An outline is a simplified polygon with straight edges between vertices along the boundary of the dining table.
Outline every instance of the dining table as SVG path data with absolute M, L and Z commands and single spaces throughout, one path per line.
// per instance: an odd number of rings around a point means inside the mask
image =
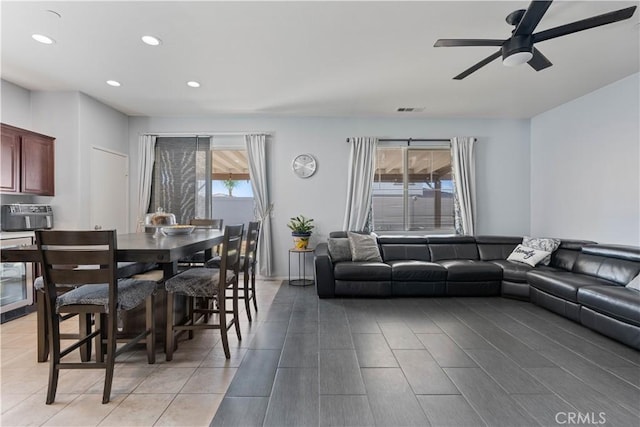
M 130 233 L 117 235 L 117 261 L 124 262 L 157 263 L 162 267 L 164 280 L 176 274 L 178 261 L 189 256 L 201 251 L 205 251 L 205 256 L 211 256 L 212 248 L 223 241 L 223 231 L 214 229 L 203 228 L 203 229 L 196 228 L 189 234 L 160 235 L 152 233 Z M 0 254 L 0 262 L 28 262 L 39 263 L 39 258 L 35 244 L 4 249 Z
M 178 261 L 201 251 L 205 251 L 205 259 L 211 258 L 214 247 L 223 242 L 224 232 L 216 229 L 202 228 L 197 228 L 188 234 L 180 234 L 166 235 L 159 233 L 130 233 L 117 235 L 117 249 L 116 256 L 118 262 L 132 262 L 152 264 L 157 264 L 162 271 L 162 279 L 166 280 L 178 272 Z M 24 262 L 39 263 L 39 257 L 36 245 L 26 245 L 1 250 L 0 257 L 0 262 Z M 165 344 L 166 324 L 166 295 L 161 284 L 155 299 L 156 340 Z M 125 337 L 133 334 L 144 326 L 144 308 L 138 308 L 125 312 L 122 318 L 122 327 L 118 335 Z M 186 298 L 177 298 L 174 307 L 174 317 L 179 320 L 186 315 Z M 43 322 L 38 322 L 38 342 L 40 347 L 44 338 Z M 45 304 L 38 304 L 38 319 L 45 319 L 45 313 L 41 313 Z M 38 354 L 38 361 L 43 361 L 43 354 L 39 349 Z

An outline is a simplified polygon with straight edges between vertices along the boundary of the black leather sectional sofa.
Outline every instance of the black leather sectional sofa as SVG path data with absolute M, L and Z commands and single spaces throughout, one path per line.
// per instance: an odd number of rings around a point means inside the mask
M 640 272 L 640 247 L 598 244 L 592 241 L 564 240 L 552 255 L 550 264 L 533 267 L 506 259 L 516 246 L 522 242 L 522 237 L 493 236 L 429 237 L 405 236 L 377 236 L 382 262 L 359 262 L 349 261 L 333 262 L 326 241 L 316 247 L 314 260 L 317 292 L 320 298 L 351 296 L 376 297 L 407 296 L 502 296 L 530 301 L 640 350 L 640 291 L 624 287 Z M 332 232 L 329 238 L 347 238 L 346 232 Z

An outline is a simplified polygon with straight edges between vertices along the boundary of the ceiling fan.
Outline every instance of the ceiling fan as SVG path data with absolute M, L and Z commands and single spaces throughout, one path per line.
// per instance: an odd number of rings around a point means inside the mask
M 596 27 L 632 18 L 637 6 L 625 8 L 542 31 L 534 34 L 533 32 L 553 1 L 533 1 L 529 4 L 529 8 L 514 11 L 506 17 L 506 23 L 515 26 L 511 36 L 505 40 L 491 39 L 438 39 L 434 45 L 436 47 L 485 46 L 492 46 L 501 47 L 498 51 L 491 55 L 454 77 L 455 80 L 461 80 L 501 56 L 502 56 L 504 65 L 513 66 L 527 63 L 538 72 L 553 65 L 534 45 L 536 43 Z

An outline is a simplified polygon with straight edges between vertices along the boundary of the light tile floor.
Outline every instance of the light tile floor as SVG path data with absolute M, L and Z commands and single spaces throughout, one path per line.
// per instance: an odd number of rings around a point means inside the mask
M 0 425 L 7 427 L 39 425 L 48 426 L 208 426 L 214 416 L 255 332 L 261 324 L 260 314 L 268 311 L 282 280 L 258 280 L 256 284 L 259 310 L 252 323 L 248 322 L 243 307 L 240 317 L 243 340 L 239 342 L 232 327 L 229 335 L 232 355 L 230 360 L 225 359 L 220 340 L 220 332 L 215 330 L 197 332 L 193 340 L 181 341 L 172 361 L 166 362 L 162 349 L 158 349 L 155 365 L 147 365 L 145 349 L 140 349 L 122 355 L 117 359 L 111 398 L 108 404 L 101 404 L 104 370 L 65 370 L 61 372 L 55 404 L 45 405 L 49 363 L 36 363 L 36 313 L 0 325 Z M 71 329 L 78 324 L 73 320 L 62 324 Z

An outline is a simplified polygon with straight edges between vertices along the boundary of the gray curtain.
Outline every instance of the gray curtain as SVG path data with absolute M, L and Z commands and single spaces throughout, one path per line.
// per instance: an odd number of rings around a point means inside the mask
M 266 165 L 266 135 L 262 134 L 245 135 L 245 139 L 249 168 L 249 172 L 256 208 L 256 217 L 261 223 L 259 241 L 257 254 L 259 270 L 260 274 L 264 276 L 271 276 L 272 272 L 272 254 L 271 213 L 273 206 L 269 200 Z
M 343 230 L 348 231 L 364 231 L 367 229 L 370 215 L 371 205 L 372 187 L 375 170 L 375 166 L 376 150 L 378 142 L 378 138 L 362 137 L 348 138 L 351 145 L 350 150 L 350 154 L 345 215 L 343 225 Z
M 475 171 L 475 147 L 476 139 L 472 137 L 455 137 L 451 139 L 451 145 L 453 165 L 454 188 L 455 198 L 455 216 L 456 230 L 457 234 L 470 235 L 475 235 L 476 215 L 476 194 Z
M 153 170 L 155 159 L 155 154 L 156 136 L 150 135 L 141 135 L 139 139 L 138 160 L 139 160 L 138 177 L 138 203 L 136 213 L 136 232 L 140 232 L 144 231 L 144 218 L 148 209 L 151 197 L 151 193 Z
M 165 212 L 174 213 L 178 224 L 188 224 L 191 218 L 195 217 L 196 209 L 196 165 L 197 139 L 193 137 L 158 137 L 156 142 L 154 174 L 149 211 L 154 212 L 159 207 L 163 208 Z

